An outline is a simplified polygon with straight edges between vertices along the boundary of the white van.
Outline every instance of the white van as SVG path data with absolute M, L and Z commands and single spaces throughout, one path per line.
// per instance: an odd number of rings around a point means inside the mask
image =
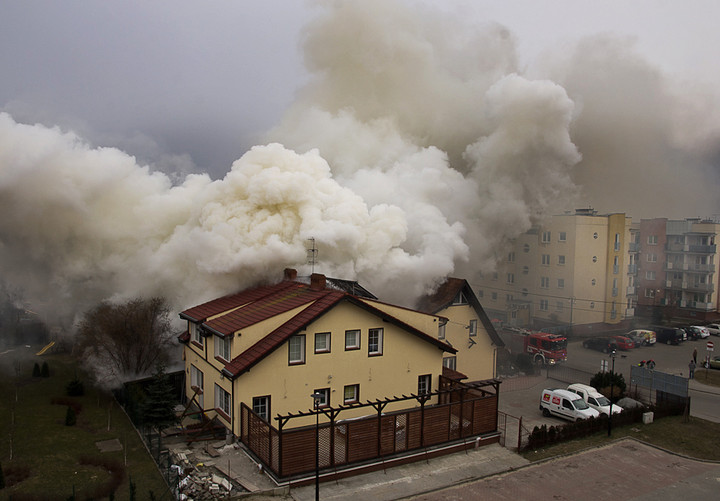
M 580 395 L 570 391 L 561 389 L 543 389 L 540 402 L 540 409 L 545 417 L 553 415 L 573 421 L 599 416 L 598 411 L 589 407 Z
M 609 399 L 597 391 L 594 387 L 583 384 L 576 383 L 568 386 L 567 389 L 581 396 L 590 407 L 598 411 L 601 415 L 608 416 L 610 411 L 610 403 Z M 622 407 L 621 407 L 616 404 L 612 404 L 612 413 L 617 414 L 623 411 Z

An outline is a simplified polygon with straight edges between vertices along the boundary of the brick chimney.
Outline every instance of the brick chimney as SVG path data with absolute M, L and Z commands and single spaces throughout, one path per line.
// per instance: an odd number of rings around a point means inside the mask
M 318 291 L 325 289 L 326 283 L 326 279 L 325 275 L 313 273 L 310 278 L 311 278 L 310 289 Z
M 287 281 L 295 281 L 297 277 L 297 270 L 290 268 L 285 268 L 284 271 L 284 280 Z

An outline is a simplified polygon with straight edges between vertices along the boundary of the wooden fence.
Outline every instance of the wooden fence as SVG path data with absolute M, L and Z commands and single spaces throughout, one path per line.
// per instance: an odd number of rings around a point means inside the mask
M 497 432 L 499 380 L 491 380 L 469 385 L 442 378 L 440 390 L 429 394 L 398 397 L 350 406 L 328 407 L 315 411 L 276 417 L 279 426 L 276 428 L 258 416 L 245 403 L 241 404 L 241 440 L 277 479 L 288 479 L 315 472 L 316 444 L 319 444 L 319 470 L 336 469 L 359 463 L 391 457 L 468 438 Z M 339 418 L 344 410 L 358 407 L 373 407 L 376 414 L 344 421 Z M 286 427 L 294 418 L 317 414 L 322 414 L 319 426 Z M 419 406 L 385 414 L 383 410 L 388 404 L 403 401 Z M 426 404 L 433 396 L 437 396 L 438 404 Z

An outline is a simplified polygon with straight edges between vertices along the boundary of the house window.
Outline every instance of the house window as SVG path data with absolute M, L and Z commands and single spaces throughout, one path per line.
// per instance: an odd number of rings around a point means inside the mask
M 443 320 L 440 320 L 438 328 L 438 339 L 442 339 L 441 340 L 445 339 L 446 333 L 446 327 L 447 321 Z
M 523 266 L 522 271 L 523 274 L 526 275 L 529 273 L 529 267 L 527 266 Z
M 507 276 L 507 283 L 510 284 L 514 283 L 514 274 L 512 273 L 508 273 Z
M 563 278 L 559 278 L 557 281 L 557 287 L 561 289 L 564 288 L 565 283 Z
M 508 255 L 508 262 L 514 262 L 515 260 L 515 252 L 509 252 Z
M 529 253 L 530 249 L 530 245 L 528 244 L 524 244 L 523 247 L 523 252 L 525 253 Z
M 565 265 L 566 260 L 564 255 L 559 255 L 558 258 L 558 265 Z
M 215 336 L 214 338 L 215 352 L 215 356 L 221 358 L 226 361 L 231 361 L 230 348 L 230 341 L 229 337 L 225 337 Z
M 290 337 L 288 342 L 289 350 L 289 365 L 305 364 L 305 335 L 297 335 Z
M 455 297 L 452 304 L 457 305 L 461 305 L 468 304 L 468 302 L 466 297 L 463 291 L 460 291 Z M 497 279 L 497 273 L 495 273 L 493 278 Z
M 201 346 L 205 345 L 204 344 L 204 339 L 199 325 L 193 322 L 189 322 L 189 328 L 192 341 L 193 341 Z
M 223 412 L 228 418 L 232 417 L 231 411 L 232 407 L 231 398 L 230 394 L 222 388 L 219 385 L 215 384 L 215 408 Z
M 620 234 L 618 233 L 615 234 L 614 249 L 616 251 L 620 251 Z
M 549 285 L 550 281 L 549 277 L 541 277 L 541 283 L 540 287 L 543 288 L 549 288 Z
M 549 231 L 544 231 L 542 234 L 542 243 L 550 243 L 551 239 L 551 232 Z
M 353 385 L 348 385 L 344 387 L 343 400 L 343 404 L 350 404 L 359 402 L 359 387 L 358 383 Z
M 423 395 L 431 393 L 431 374 L 423 375 L 418 376 L 418 395 Z
M 657 255 L 652 253 L 649 253 L 647 256 L 647 261 L 650 262 L 657 262 Z
M 650 288 L 646 288 L 645 291 L 645 297 L 650 298 L 654 298 L 655 296 L 655 290 Z
M 477 319 L 471 319 L 469 323 L 469 336 L 476 336 L 477 334 Z
M 320 395 L 316 402 L 318 408 L 322 407 L 326 407 L 330 405 L 330 388 L 324 388 L 322 389 L 315 389 L 314 392 L 315 395 Z
M 561 231 L 560 233 L 559 231 L 559 236 L 558 240 L 561 242 L 565 242 L 567 240 L 566 233 Z
M 443 360 L 443 367 L 445 367 L 452 370 L 456 370 L 456 356 L 452 356 L 448 357 L 444 357 Z
M 315 344 L 314 349 L 315 353 L 329 353 L 331 350 L 331 332 L 324 332 L 320 333 L 315 333 Z
M 649 280 L 655 280 L 656 278 L 656 272 L 653 270 L 647 270 L 646 273 L 646 279 Z
M 491 295 L 491 300 L 496 302 L 498 297 L 497 292 L 492 292 Z
M 561 312 L 564 310 L 564 303 L 561 301 L 557 301 L 556 306 L 556 311 Z
M 541 299 L 539 302 L 539 309 L 542 311 L 548 311 L 549 306 L 548 304 L 548 300 L 544 299 Z
M 360 349 L 360 329 L 355 329 L 353 330 L 349 330 L 345 331 L 345 350 L 356 350 Z
M 368 338 L 368 354 L 372 356 L 382 355 L 383 351 L 383 328 L 376 328 L 374 329 L 369 329 Z
M 484 296 L 484 291 L 483 289 L 479 289 L 477 292 L 477 296 L 480 298 L 483 298 Z
M 650 245 L 657 245 L 658 243 L 658 236 L 656 235 L 650 235 L 649 237 L 648 235 L 647 243 Z
M 191 388 L 197 388 L 200 390 L 204 390 L 204 376 L 203 372 L 198 369 L 192 364 L 190 367 Z M 203 391 L 197 392 L 196 398 L 201 408 L 204 404 L 204 398 Z
M 270 396 L 253 397 L 252 406 L 253 404 L 253 411 L 260 417 L 266 421 L 270 420 L 269 419 L 270 411 Z
M 546 266 L 550 265 L 550 255 L 546 254 L 543 254 L 541 258 L 541 263 Z

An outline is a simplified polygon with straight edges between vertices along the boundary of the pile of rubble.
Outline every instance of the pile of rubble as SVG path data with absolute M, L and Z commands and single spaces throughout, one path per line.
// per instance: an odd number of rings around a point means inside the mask
M 184 501 L 209 501 L 227 499 L 241 492 L 247 492 L 243 487 L 225 476 L 214 466 L 201 462 L 193 464 L 192 457 L 185 452 L 175 452 L 170 455 L 173 462 L 172 469 L 179 477 L 177 499 Z

